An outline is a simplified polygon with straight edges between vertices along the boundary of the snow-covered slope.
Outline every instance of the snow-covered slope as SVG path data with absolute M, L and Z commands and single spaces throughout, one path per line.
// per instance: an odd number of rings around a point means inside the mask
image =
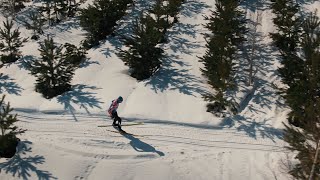
M 163 67 L 150 79 L 138 82 L 128 75 L 128 69 L 116 55 L 117 49 L 123 46 L 116 37 L 111 37 L 98 47 L 88 51 L 89 62 L 77 71 L 73 80 L 74 87 L 72 91 L 47 101 L 34 91 L 35 78 L 26 70 L 25 61 L 39 57 L 38 44 L 31 40 L 22 49 L 25 57 L 16 63 L 0 70 L 4 75 L 0 81 L 0 94 L 7 94 L 7 99 L 18 113 L 20 121 L 17 125 L 28 130 L 21 138 L 17 155 L 11 159 L 0 159 L 0 179 L 169 179 L 288 179 L 283 163 L 286 159 L 281 129 L 288 110 L 283 106 L 283 102 L 276 94 L 272 84 L 281 83 L 275 69 L 279 65 L 275 50 L 269 45 L 268 33 L 274 30 L 271 11 L 267 8 L 262 11 L 261 26 L 257 27 L 261 37 L 259 44 L 261 57 L 264 67 L 258 75 L 258 84 L 255 88 L 243 87 L 244 91 L 251 89 L 252 95 L 242 100 L 241 112 L 234 117 L 218 118 L 206 112 L 206 103 L 200 95 L 210 90 L 200 72 L 202 65 L 198 60 L 205 53 L 205 41 L 202 34 L 208 31 L 202 27 L 205 23 L 203 15 L 208 15 L 214 8 L 214 0 L 186 0 L 179 15 L 179 20 L 168 33 L 170 43 L 162 45 L 168 58 L 164 59 Z M 52 28 L 47 29 L 45 33 L 53 35 L 55 42 L 79 44 L 84 37 L 84 32 L 74 19 Z M 106 116 L 106 107 L 119 95 L 124 96 L 124 102 L 120 105 L 119 114 L 124 119 L 123 124 L 138 122 L 144 122 L 144 125 L 124 126 L 125 131 L 135 134 L 123 136 L 115 132 L 113 127 L 96 127 L 100 125 L 112 124 L 110 118 Z M 150 6 L 150 2 L 146 0 L 139 0 L 134 9 L 123 21 L 127 22 L 118 30 L 126 33 L 136 13 Z M 319 2 L 305 4 L 306 10 L 319 8 Z M 248 5 L 248 18 L 255 19 L 255 14 Z M 30 36 L 31 32 L 20 27 L 23 36 Z

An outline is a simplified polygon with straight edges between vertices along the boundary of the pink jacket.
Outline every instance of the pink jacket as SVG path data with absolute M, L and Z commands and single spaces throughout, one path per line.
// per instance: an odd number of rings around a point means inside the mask
M 112 112 L 117 111 L 119 104 L 117 101 L 117 99 L 113 100 L 108 110 L 109 115 L 112 116 Z

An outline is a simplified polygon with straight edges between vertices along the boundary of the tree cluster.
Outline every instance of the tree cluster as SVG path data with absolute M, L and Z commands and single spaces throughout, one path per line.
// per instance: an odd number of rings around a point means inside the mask
M 30 65 L 31 74 L 37 77 L 35 90 L 40 93 L 46 98 L 49 99 L 58 95 L 62 94 L 67 91 L 71 90 L 71 81 L 73 77 L 74 72 L 85 59 L 86 52 L 82 49 L 75 46 L 71 44 L 59 45 L 55 44 L 52 38 L 49 38 L 40 43 L 40 50 L 41 59 L 33 61 Z
M 271 7 L 276 16 L 273 20 L 277 28 L 277 32 L 270 34 L 273 40 L 275 45 L 279 50 L 282 61 L 281 62 L 283 66 L 278 70 L 283 82 L 287 87 L 280 90 L 291 111 L 288 115 L 289 126 L 285 124 L 285 140 L 289 144 L 288 149 L 297 152 L 296 157 L 299 161 L 289 173 L 294 177 L 298 179 L 320 179 L 320 158 L 319 154 L 320 144 L 320 58 L 320 21 L 314 12 L 305 17 L 297 15 L 300 9 L 297 3 L 291 0 L 272 0 Z
M 78 1 L 74 0 L 46 0 L 48 1 L 44 1 L 42 6 L 37 9 L 37 11 L 41 13 L 42 17 L 44 17 L 50 26 L 58 23 L 60 22 L 67 17 L 74 17 L 76 14 L 78 10 L 80 5 L 83 1 L 83 0 Z
M 27 0 L 1 0 L 0 2 L 0 6 L 2 14 L 6 16 L 7 17 L 9 16 L 14 19 L 16 15 L 17 11 L 18 12 L 26 6 L 22 3 L 26 1 Z
M 99 44 L 99 41 L 105 39 L 107 35 L 110 35 L 114 31 L 115 27 L 120 19 L 125 15 L 128 7 L 134 1 L 130 0 L 95 0 L 92 5 L 90 5 L 86 8 L 81 10 L 80 19 L 80 25 L 88 32 L 86 39 L 83 43 L 83 47 L 90 48 Z
M 228 90 L 232 89 L 236 86 L 234 81 L 235 73 L 235 64 L 237 63 L 236 56 L 241 44 L 244 42 L 244 34 L 246 33 L 244 13 L 239 10 L 239 0 L 216 0 L 216 11 L 212 12 L 211 16 L 204 18 L 210 22 L 204 26 L 210 30 L 211 34 L 207 36 L 206 52 L 204 56 L 200 58 L 200 61 L 204 63 L 204 68 L 201 69 L 202 73 L 207 77 L 208 83 L 217 92 L 213 95 L 206 95 L 205 99 L 215 102 L 209 103 L 207 107 L 209 112 L 220 113 L 230 107 L 233 112 L 237 110 L 234 104 L 226 99 L 224 93 Z
M 174 21 L 170 21 L 169 17 L 174 16 L 175 18 L 178 13 L 179 7 L 183 1 L 179 0 L 168 0 L 170 1 L 157 0 L 155 4 L 152 9 L 145 13 L 141 13 L 139 20 L 137 19 L 133 24 L 133 34 L 130 36 L 123 36 L 124 43 L 128 48 L 128 50 L 120 50 L 119 56 L 130 68 L 131 72 L 131 76 L 139 80 L 146 79 L 150 77 L 160 68 L 161 64 L 161 60 L 164 56 L 163 53 L 164 53 L 163 49 L 159 47 L 159 44 L 167 41 L 165 36 L 167 29 L 171 27 L 174 23 Z

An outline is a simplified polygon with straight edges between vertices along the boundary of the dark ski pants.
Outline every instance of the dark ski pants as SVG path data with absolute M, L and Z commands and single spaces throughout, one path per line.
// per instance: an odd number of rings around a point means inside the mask
M 112 114 L 112 119 L 114 120 L 113 123 L 113 124 L 117 124 L 116 123 L 118 120 L 118 124 L 121 125 L 121 120 L 122 120 L 118 115 L 116 111 L 115 110 Z

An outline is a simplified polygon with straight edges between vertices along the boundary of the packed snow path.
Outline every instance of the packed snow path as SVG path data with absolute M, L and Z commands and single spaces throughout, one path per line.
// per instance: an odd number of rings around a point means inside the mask
M 1 172 L 0 177 L 6 174 L 11 179 L 55 179 L 179 179 L 228 179 L 273 179 L 276 175 L 279 157 L 285 154 L 283 141 L 279 139 L 280 135 L 271 138 L 258 132 L 254 137 L 239 129 L 208 126 L 151 120 L 137 120 L 145 123 L 141 125 L 129 126 L 123 126 L 124 130 L 135 135 L 120 135 L 112 126 L 98 127 L 100 125 L 110 125 L 112 121 L 105 116 L 97 115 L 77 115 L 76 121 L 72 115 L 39 114 L 19 113 L 20 118 L 19 127 L 29 130 L 22 136 L 19 148 L 19 153 L 13 158 L 7 162 L 0 163 Z M 128 121 L 124 120 L 123 125 L 132 124 L 134 120 Z M 8 174 L 12 174 L 11 178 Z

